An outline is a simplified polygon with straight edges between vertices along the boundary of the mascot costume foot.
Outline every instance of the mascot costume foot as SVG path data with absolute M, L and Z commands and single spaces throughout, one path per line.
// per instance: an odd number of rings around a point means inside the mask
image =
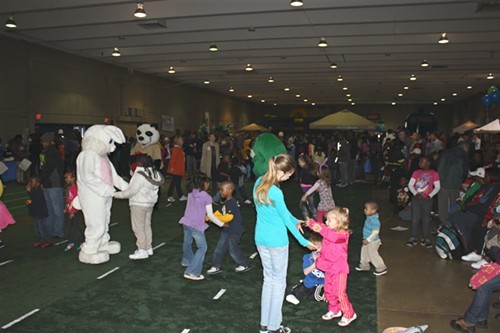
M 109 254 L 115 254 L 120 252 L 121 248 L 118 242 L 110 241 L 109 229 L 110 215 L 115 187 L 123 191 L 128 187 L 128 183 L 118 176 L 107 155 L 115 150 L 115 143 L 121 144 L 125 142 L 125 138 L 121 130 L 115 126 L 105 125 L 94 125 L 86 131 L 82 140 L 82 150 L 77 159 L 77 175 L 78 195 L 73 204 L 75 208 L 80 208 L 83 213 L 86 227 L 85 232 L 85 241 L 79 254 L 79 262 L 90 264 L 99 264 L 109 261 Z

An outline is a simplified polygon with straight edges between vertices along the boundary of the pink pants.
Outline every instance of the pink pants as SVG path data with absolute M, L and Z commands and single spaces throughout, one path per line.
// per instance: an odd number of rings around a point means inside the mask
M 346 292 L 347 284 L 347 280 L 348 274 L 342 273 L 335 273 L 325 272 L 325 281 L 324 288 L 326 299 L 329 301 L 328 310 L 335 313 L 342 311 L 344 317 L 348 318 L 352 318 L 354 314 L 354 311 Z
M 324 218 L 325 216 L 328 211 L 322 210 L 318 210 L 317 213 L 317 222 L 322 223 L 326 222 L 324 220 Z

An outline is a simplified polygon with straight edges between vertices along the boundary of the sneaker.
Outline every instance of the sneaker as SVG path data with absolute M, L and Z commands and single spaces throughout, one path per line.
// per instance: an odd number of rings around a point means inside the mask
M 154 253 L 152 248 L 149 248 L 147 251 L 148 256 L 153 256 Z
M 344 188 L 348 186 L 349 185 L 345 183 L 342 183 L 335 185 L 340 188 Z
M 406 242 L 406 246 L 411 247 L 415 246 L 416 244 L 417 246 L 417 240 L 415 238 L 411 238 Z
M 246 204 L 253 204 L 251 203 L 253 202 L 248 199 L 247 199 L 243 202 Z
M 267 326 L 262 326 L 261 324 L 260 328 L 259 333 L 268 333 Z
M 137 260 L 146 259 L 149 257 L 147 250 L 137 249 L 133 254 L 129 255 L 129 259 L 133 260 Z
M 246 272 L 250 270 L 252 268 L 249 266 L 243 266 L 241 265 L 235 268 L 235 272 L 239 273 L 244 272 Z
M 333 311 L 328 311 L 328 312 L 323 315 L 322 314 L 322 319 L 325 320 L 331 320 L 335 318 L 341 317 L 342 316 L 342 312 L 340 311 L 337 313 L 331 312 Z
M 200 274 L 200 275 L 189 274 L 185 273 L 184 276 L 185 279 L 187 279 L 195 281 L 199 281 L 204 279 L 205 278 L 204 276 Z
M 435 246 L 429 241 L 431 240 L 423 240 L 421 244 L 423 246 L 427 248 L 432 248 Z
M 482 259 L 476 262 L 471 264 L 471 266 L 473 269 L 477 269 L 478 270 L 484 265 L 488 263 L 486 260 Z
M 172 203 L 176 201 L 175 198 L 174 198 L 171 196 L 167 198 L 167 201 Z
M 387 274 L 387 269 L 385 269 L 379 272 L 376 271 L 372 273 L 376 276 L 381 276 Z
M 212 267 L 211 268 L 207 270 L 207 274 L 211 274 L 212 275 L 217 274 L 223 272 L 223 269 L 214 266 Z
M 32 245 L 35 247 L 40 247 L 42 244 L 42 242 L 36 242 Z
M 42 248 L 46 248 L 52 246 L 52 243 L 50 242 L 45 242 L 39 246 Z
M 461 318 L 460 318 L 456 320 L 452 320 L 450 323 L 450 325 L 454 330 L 465 333 L 475 333 L 475 328 L 474 326 L 467 323 Z
M 273 331 L 269 330 L 266 332 L 270 333 L 291 333 L 291 329 L 288 327 L 282 326 L 276 330 L 271 330 Z
M 285 299 L 286 299 L 286 301 L 294 305 L 298 305 L 300 303 L 300 299 L 299 301 L 296 296 L 292 294 L 288 294 L 290 295 L 287 295 Z
M 71 250 L 75 245 L 74 243 L 69 243 L 66 247 L 64 251 L 67 252 Z
M 182 195 L 179 199 L 179 201 L 187 201 L 188 198 L 184 195 Z
M 347 318 L 344 316 L 343 315 L 341 319 L 338 323 L 339 326 L 343 327 L 347 326 L 353 321 L 357 319 L 357 316 L 355 312 L 354 314 L 351 318 Z
M 367 270 L 363 269 L 359 266 L 356 266 L 355 269 L 357 271 L 364 272 L 369 271 L 369 269 Z
M 487 321 L 488 320 L 479 320 L 476 324 L 476 326 L 477 328 L 486 329 L 488 328 Z
M 468 254 L 461 257 L 462 260 L 468 262 L 476 262 L 481 260 L 482 258 L 483 257 L 474 252 L 472 252 Z

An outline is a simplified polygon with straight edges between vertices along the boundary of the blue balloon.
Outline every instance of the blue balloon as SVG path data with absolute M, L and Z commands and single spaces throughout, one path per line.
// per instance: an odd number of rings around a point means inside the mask
M 488 107 L 492 105 L 492 100 L 489 95 L 484 95 L 482 99 L 482 103 L 484 107 Z
M 498 91 L 494 91 L 493 93 L 489 95 L 491 100 L 492 100 L 492 103 L 491 104 L 497 103 L 500 99 L 500 93 Z

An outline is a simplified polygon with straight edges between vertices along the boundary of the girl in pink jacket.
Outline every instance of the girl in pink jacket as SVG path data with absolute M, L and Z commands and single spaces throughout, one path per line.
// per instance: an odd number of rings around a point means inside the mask
M 312 219 L 308 220 L 308 227 L 323 236 L 323 241 L 321 253 L 316 263 L 317 268 L 325 272 L 325 296 L 329 303 L 328 308 L 328 312 L 322 316 L 322 320 L 331 320 L 335 318 L 342 317 L 338 324 L 340 326 L 347 326 L 357 318 L 346 292 L 347 284 L 347 277 L 349 273 L 348 256 L 348 244 L 351 231 L 348 229 L 349 225 L 349 210 L 346 208 L 336 207 L 326 213 L 326 224 L 319 223 Z

